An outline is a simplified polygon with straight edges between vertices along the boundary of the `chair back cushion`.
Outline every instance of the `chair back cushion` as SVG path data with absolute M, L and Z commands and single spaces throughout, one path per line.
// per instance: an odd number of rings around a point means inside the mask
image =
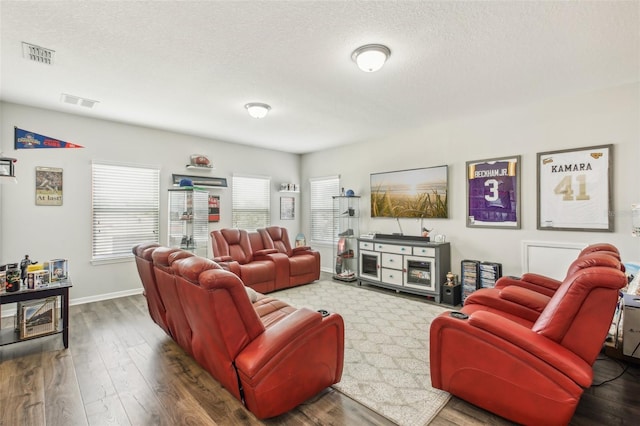
M 187 353 L 191 354 L 191 340 L 192 332 L 186 319 L 177 292 L 174 273 L 171 266 L 175 261 L 182 258 L 193 257 L 193 254 L 177 248 L 158 247 L 152 254 L 155 275 L 159 293 L 164 303 L 166 310 L 166 319 L 170 334 L 173 338 Z
M 191 343 L 194 358 L 236 397 L 240 399 L 237 374 L 234 365 L 234 360 L 244 347 L 261 334 L 265 329 L 250 301 L 241 280 L 233 273 L 223 270 L 213 261 L 195 256 L 175 261 L 172 266 L 176 279 L 177 294 L 181 301 L 187 321 L 192 331 L 192 339 Z
M 260 232 L 265 248 L 273 248 L 279 251 L 278 252 L 287 254 L 287 256 L 291 257 L 293 253 L 290 243 L 287 228 L 276 226 L 271 226 L 266 228 L 257 230 Z
M 579 270 L 570 276 L 562 283 L 532 327 L 532 331 L 536 332 L 562 345 L 582 358 L 591 365 L 601 349 L 610 326 L 619 296 L 619 290 L 625 286 L 626 282 L 625 274 L 618 269 L 605 266 L 596 266 Z
M 150 315 L 155 322 L 169 334 L 169 330 L 166 323 L 166 309 L 158 291 L 154 270 L 152 258 L 152 253 L 159 245 L 155 243 L 143 243 L 135 246 L 132 250 L 135 260 L 137 269 L 144 289 L 144 293 L 147 303 Z
M 228 229 L 215 230 L 211 232 L 212 238 L 212 245 L 214 248 L 214 257 L 220 257 L 229 256 L 235 261 L 241 264 L 245 264 L 251 262 L 252 258 L 252 250 L 247 231 L 240 229 L 236 229 L 226 228 Z
M 607 252 L 620 259 L 619 250 L 614 245 L 607 243 L 595 243 L 597 244 L 592 244 L 586 247 L 580 252 L 579 256 L 591 253 L 598 252 Z

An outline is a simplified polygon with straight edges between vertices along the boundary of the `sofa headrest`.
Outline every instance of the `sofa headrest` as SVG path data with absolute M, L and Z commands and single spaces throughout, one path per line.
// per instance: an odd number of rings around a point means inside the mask
M 195 256 L 193 253 L 183 250 L 178 250 L 168 255 L 168 265 L 170 266 L 177 260 Z
M 274 241 L 283 239 L 283 228 L 276 226 L 271 226 L 266 228 L 265 228 L 269 235 Z
M 158 247 L 153 251 L 152 255 L 152 259 L 155 266 L 167 268 L 170 266 L 169 256 L 174 253 L 179 252 L 183 252 L 183 250 L 176 248 L 162 247 Z
M 200 275 L 202 272 L 213 269 L 222 269 L 218 264 L 211 260 L 197 256 L 187 256 L 185 257 L 178 257 L 173 261 L 171 266 L 175 274 L 180 276 L 193 283 L 198 283 Z
M 151 253 L 160 245 L 156 243 L 142 243 L 137 245 L 132 248 L 132 253 L 136 256 L 144 259 L 152 262 Z
M 571 265 L 568 270 L 568 276 L 582 269 L 597 266 L 609 267 L 621 270 L 622 265 L 619 259 L 615 255 L 615 253 L 603 251 L 601 252 L 592 252 L 578 257 Z
M 608 252 L 612 254 L 617 255 L 617 258 L 620 259 L 619 251 L 614 245 L 607 243 L 596 243 L 588 246 L 581 251 L 579 255 L 580 256 L 596 252 Z
M 241 238 L 241 230 L 239 229 L 232 229 L 226 228 L 228 229 L 221 229 L 220 232 L 223 236 L 226 241 L 228 245 L 240 244 Z

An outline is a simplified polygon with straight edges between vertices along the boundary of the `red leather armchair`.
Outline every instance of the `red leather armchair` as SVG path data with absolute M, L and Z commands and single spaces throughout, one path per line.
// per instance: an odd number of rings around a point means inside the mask
M 253 249 L 248 231 L 240 229 L 223 229 L 210 232 L 214 257 L 214 261 L 240 277 L 244 284 L 261 293 L 268 293 L 278 289 L 277 282 L 283 282 L 288 275 L 286 257 L 275 250 Z M 256 234 L 253 244 L 262 243 L 260 236 Z
M 273 226 L 257 230 L 261 236 L 265 249 L 276 249 L 278 253 L 282 253 L 287 256 L 288 264 L 288 287 L 310 283 L 320 278 L 320 256 L 319 252 L 313 250 L 308 246 L 298 247 L 292 248 L 290 242 L 287 229 L 283 227 Z
M 194 256 L 193 254 L 176 248 L 158 247 L 152 253 L 152 257 L 158 292 L 162 300 L 166 310 L 165 316 L 170 335 L 187 353 L 192 354 L 191 342 L 192 332 L 190 327 L 184 315 L 179 299 L 175 281 L 175 277 L 171 266 L 174 261 L 181 258 Z
M 496 283 L 495 288 L 503 288 L 509 286 L 514 285 L 533 290 L 547 296 L 551 297 L 556 290 L 561 285 L 562 281 L 534 273 L 524 273 L 520 278 L 506 276 L 499 279 Z M 614 245 L 607 243 L 596 243 L 588 246 L 581 251 L 577 258 L 578 260 L 581 256 L 597 252 L 602 253 L 606 253 L 620 260 L 619 250 Z M 570 267 L 568 271 L 567 276 L 574 271 Z
M 176 277 L 177 296 L 189 326 L 193 357 L 232 394 L 259 418 L 273 417 L 288 411 L 315 395 L 325 388 L 341 380 L 344 351 L 344 325 L 341 317 L 334 313 L 325 316 L 305 308 L 297 309 L 268 296 L 263 296 L 252 306 L 244 286 L 236 275 L 220 268 L 214 261 L 195 256 L 176 260 L 171 265 Z
M 625 273 L 616 268 L 595 266 L 577 271 L 562 283 L 535 322 L 528 326 L 495 312 L 481 311 L 473 312 L 466 306 L 461 309 L 467 318 L 453 317 L 450 312 L 443 313 L 432 322 L 430 333 L 430 362 L 432 384 L 469 402 L 517 423 L 537 425 L 568 424 L 584 390 L 591 385 L 593 376 L 592 365 L 601 348 L 609 329 L 618 298 L 619 291 L 626 283 Z
M 153 243 L 139 244 L 132 248 L 136 264 L 137 269 L 143 285 L 144 293 L 150 315 L 154 322 L 160 326 L 166 333 L 171 335 L 166 320 L 166 309 L 158 291 L 154 270 L 152 258 L 152 253 L 160 245 Z
M 470 311 L 483 310 L 498 312 L 503 315 L 513 315 L 512 319 L 517 321 L 521 318 L 531 322 L 536 321 L 551 299 L 551 296 L 545 295 L 526 286 L 515 284 L 492 288 L 483 288 L 476 291 L 466 298 L 464 304 Z M 559 286 L 577 272 L 586 268 L 597 266 L 613 268 L 624 272 L 624 267 L 617 257 L 611 255 L 611 253 L 593 251 L 578 257 L 568 268 L 567 277 Z

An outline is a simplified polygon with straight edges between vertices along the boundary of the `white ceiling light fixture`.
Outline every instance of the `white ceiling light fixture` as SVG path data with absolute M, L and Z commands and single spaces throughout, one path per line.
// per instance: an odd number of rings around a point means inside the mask
M 365 45 L 358 48 L 352 53 L 352 59 L 363 72 L 374 72 L 380 70 L 392 53 L 389 48 L 383 45 L 377 44 L 368 44 L 370 45 Z
M 271 108 L 268 104 L 252 102 L 253 103 L 247 103 L 245 106 L 250 116 L 258 119 L 266 117 Z

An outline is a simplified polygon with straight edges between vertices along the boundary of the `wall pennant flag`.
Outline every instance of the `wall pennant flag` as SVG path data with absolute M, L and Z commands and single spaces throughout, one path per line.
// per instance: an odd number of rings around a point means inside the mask
M 34 133 L 15 127 L 15 149 L 30 149 L 53 148 L 85 148 L 82 146 L 67 142 L 61 141 L 56 139 Z

